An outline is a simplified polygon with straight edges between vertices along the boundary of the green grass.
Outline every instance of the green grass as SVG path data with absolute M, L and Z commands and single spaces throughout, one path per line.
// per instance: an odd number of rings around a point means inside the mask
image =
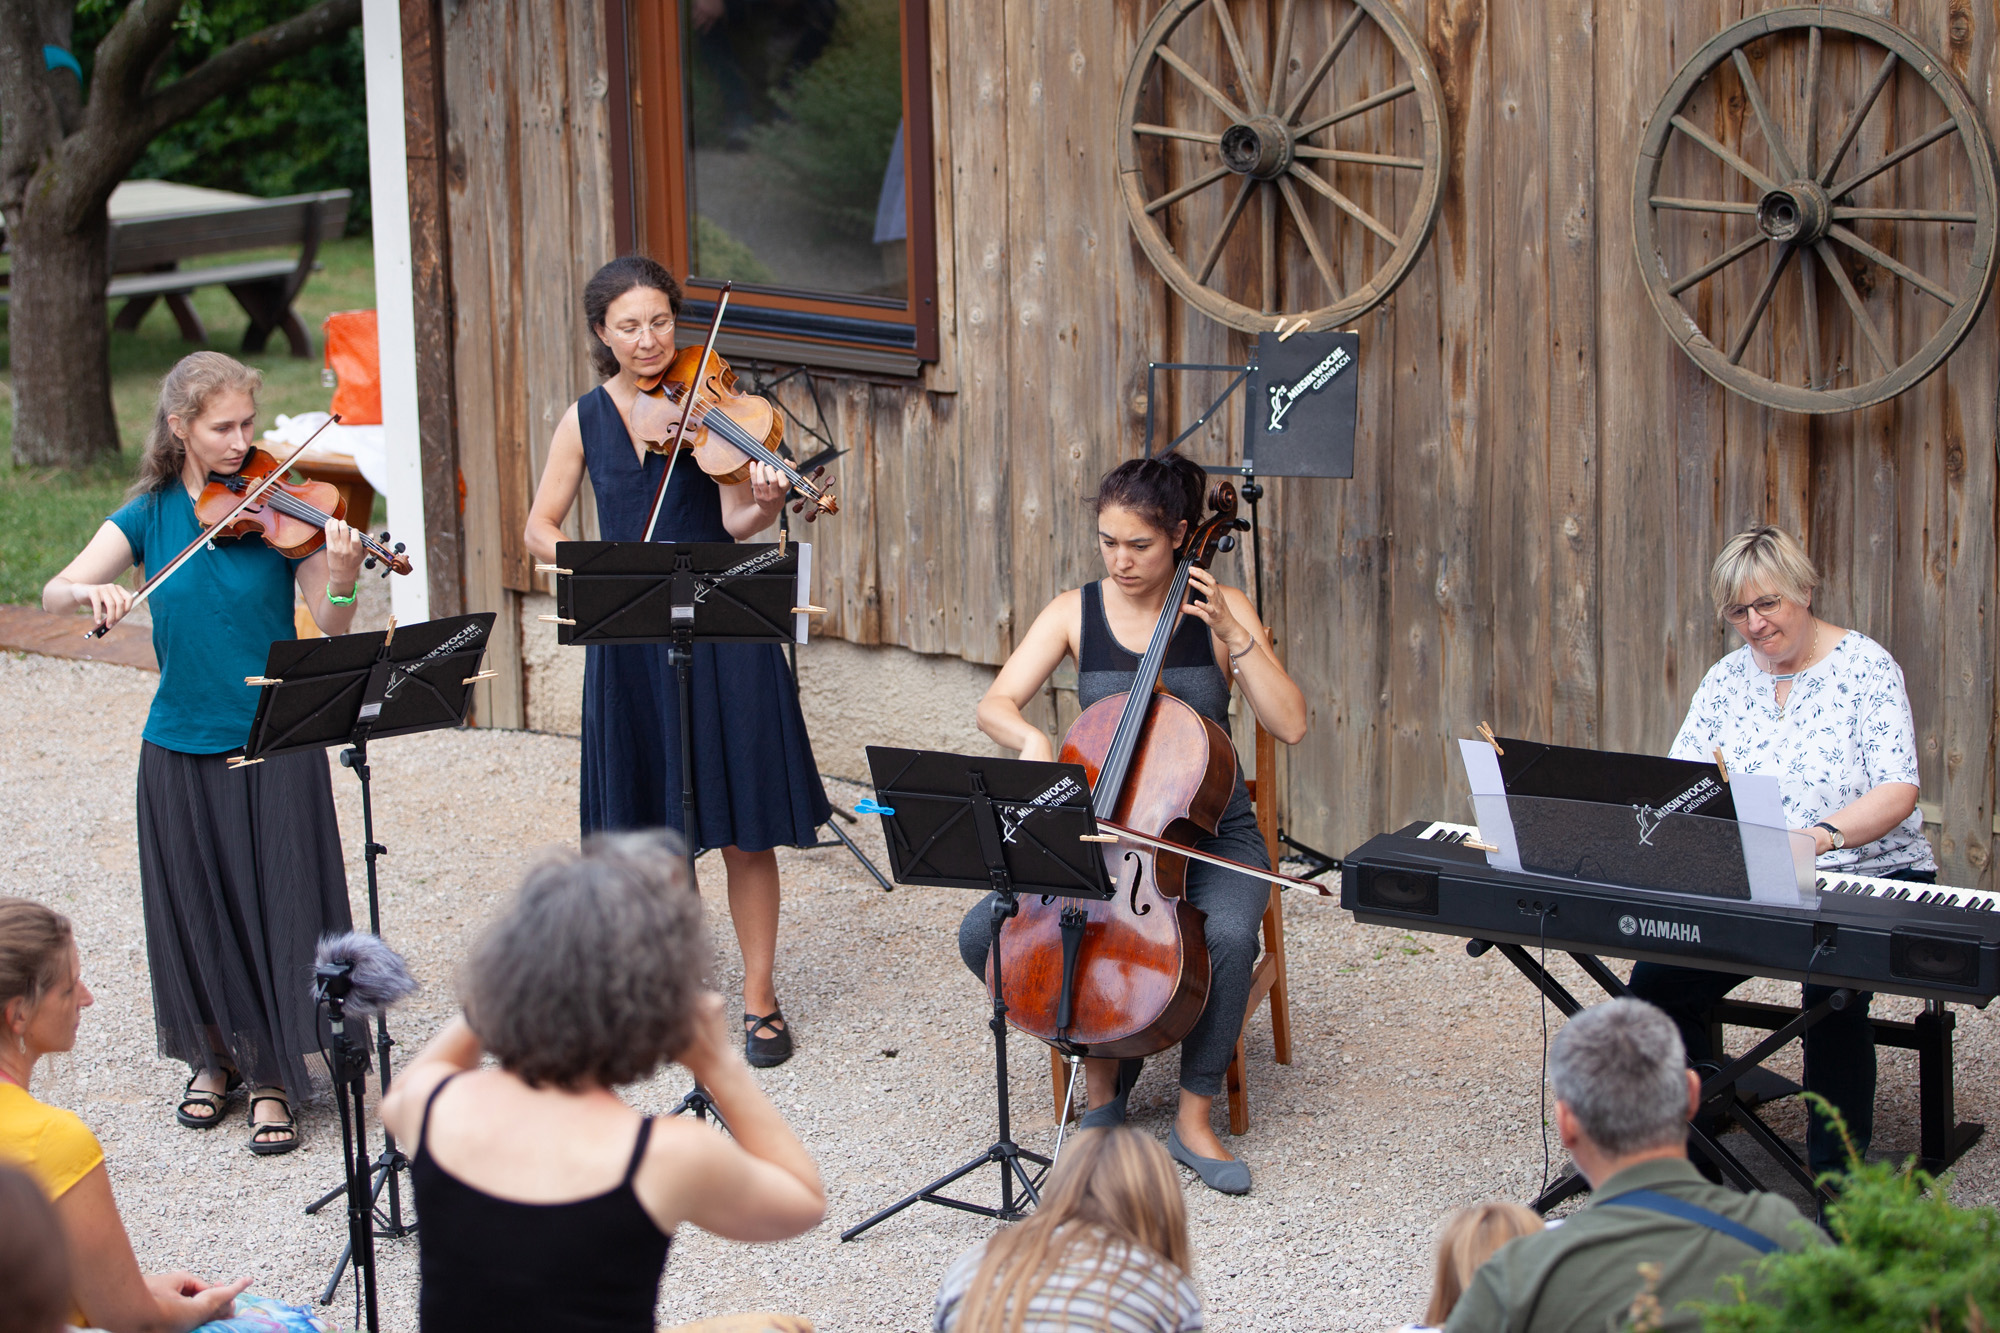
M 154 409 L 159 378 L 193 346 L 183 342 L 165 304 L 156 304 L 133 333 L 112 331 L 110 352 L 113 401 L 123 447 L 122 455 L 77 475 L 56 469 L 18 468 L 11 464 L 13 405 L 9 350 L 8 307 L 0 307 L 0 452 L 0 603 L 37 603 L 42 585 L 81 549 L 106 514 L 118 506 L 136 467 L 138 451 Z M 274 335 L 263 354 L 242 358 L 262 371 L 266 382 L 260 402 L 260 422 L 269 423 L 277 415 L 327 409 L 332 394 L 321 382 L 322 320 L 332 312 L 374 306 L 372 247 L 367 238 L 347 238 L 321 247 L 323 270 L 312 276 L 295 304 L 313 339 L 315 355 L 306 361 L 291 358 L 283 335 Z M 237 356 L 248 320 L 226 289 L 215 287 L 198 290 L 191 299 L 207 330 L 210 346 Z M 232 262 L 282 250 L 218 257 L 214 262 Z

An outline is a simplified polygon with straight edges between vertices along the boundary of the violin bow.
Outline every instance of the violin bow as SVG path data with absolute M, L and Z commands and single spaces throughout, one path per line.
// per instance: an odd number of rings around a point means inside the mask
M 1322 896 L 1335 896 L 1324 884 L 1203 852 L 1145 834 L 1118 823 L 1100 818 L 1096 822 L 1098 827 L 1111 832 L 1097 835 L 1081 835 L 1082 840 L 1106 843 L 1129 842 L 1159 850 L 1170 852 L 1259 879 L 1314 890 Z
M 673 469 L 679 457 L 680 446 L 697 402 L 701 384 L 719 332 L 719 327 L 733 288 L 733 280 L 726 280 L 722 285 L 694 378 L 676 428 L 674 440 L 668 451 L 669 460 L 656 493 L 643 540 L 651 542 L 664 504 Z
M 248 489 L 243 498 L 221 519 L 201 531 L 194 540 L 145 582 L 135 595 L 126 615 L 145 602 L 156 588 L 181 567 L 199 550 L 213 540 L 211 534 L 224 528 L 257 502 L 265 492 L 277 483 L 324 429 L 341 420 L 339 414 L 333 414 L 261 481 Z M 98 625 L 84 635 L 86 639 L 102 638 L 112 626 Z

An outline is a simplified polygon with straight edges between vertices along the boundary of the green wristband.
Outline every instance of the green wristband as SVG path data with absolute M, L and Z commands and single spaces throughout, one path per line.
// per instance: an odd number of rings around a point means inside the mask
M 326 596 L 329 603 L 338 606 L 349 606 L 355 603 L 357 590 L 345 596 L 341 596 L 334 593 L 330 580 L 326 589 Z

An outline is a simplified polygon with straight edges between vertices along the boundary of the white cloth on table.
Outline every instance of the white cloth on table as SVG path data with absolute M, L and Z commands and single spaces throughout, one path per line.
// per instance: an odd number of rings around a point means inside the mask
M 1777 776 L 1790 826 L 1802 829 L 1827 819 L 1883 782 L 1920 784 L 1912 716 L 1902 671 L 1887 649 L 1855 630 L 1839 637 L 1825 657 L 1794 677 L 1784 708 L 1776 704 L 1776 680 L 1758 668 L 1747 643 L 1711 666 L 1697 689 L 1670 754 L 1675 758 L 1709 762 L 1719 747 L 1730 770 Z M 1819 870 L 1879 876 L 1902 870 L 1935 870 L 1936 863 L 1922 831 L 1922 814 L 1916 811 L 1876 841 L 1832 851 L 1818 859 Z
M 352 426 L 336 424 L 327 426 L 301 461 L 305 462 L 320 456 L 352 461 L 378 495 L 389 493 L 384 428 L 381 424 Z M 277 415 L 272 429 L 263 432 L 265 440 L 288 450 L 310 438 L 331 415 L 325 411 L 312 411 L 293 416 Z

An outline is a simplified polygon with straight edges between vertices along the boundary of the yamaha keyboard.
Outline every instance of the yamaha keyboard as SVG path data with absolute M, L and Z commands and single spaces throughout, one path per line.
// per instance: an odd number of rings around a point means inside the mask
M 1817 909 L 1631 888 L 1489 866 L 1471 826 L 1430 821 L 1375 837 L 1343 860 L 1341 903 L 1361 922 L 1528 947 L 1655 961 L 1985 1006 L 2000 990 L 2000 894 L 1851 875 L 1821 874 Z

